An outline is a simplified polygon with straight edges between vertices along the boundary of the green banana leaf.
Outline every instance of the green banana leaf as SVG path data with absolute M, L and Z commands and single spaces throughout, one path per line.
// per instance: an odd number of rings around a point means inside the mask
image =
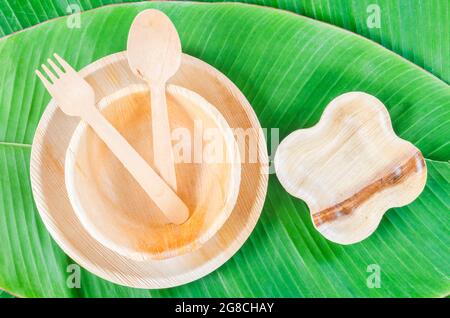
M 449 265 L 450 155 L 450 88 L 446 83 L 397 55 L 366 39 L 333 26 L 279 10 L 239 4 L 165 3 L 134 4 L 96 9 L 82 14 L 80 28 L 67 28 L 67 18 L 57 19 L 0 40 L 0 75 L 2 79 L 0 105 L 0 288 L 25 297 L 205 297 L 212 296 L 356 297 L 440 297 L 449 294 Z M 343 92 L 359 90 L 373 94 L 385 103 L 391 115 L 395 131 L 403 138 L 416 144 L 427 159 L 428 179 L 425 190 L 415 202 L 406 207 L 390 210 L 374 235 L 362 242 L 351 246 L 341 246 L 327 241 L 313 227 L 305 203 L 285 193 L 274 175 L 270 177 L 268 194 L 262 216 L 250 238 L 239 252 L 221 268 L 201 280 L 176 288 L 161 290 L 141 290 L 115 285 L 82 270 L 80 289 L 67 287 L 67 266 L 73 263 L 52 240 L 42 223 L 34 206 L 29 179 L 30 144 L 41 114 L 50 98 L 32 72 L 54 52 L 58 52 L 78 69 L 108 54 L 124 50 L 129 26 L 137 12 L 150 7 L 162 10 L 173 20 L 180 34 L 184 52 L 200 58 L 224 72 L 244 93 L 254 108 L 263 127 L 279 127 L 281 139 L 293 130 L 315 124 L 329 101 Z M 380 286 L 371 284 L 374 265 L 380 269 Z
M 108 5 L 144 1 L 148 0 L 44 0 L 4 0 L 0 2 L 0 37 L 6 35 L 22 30 L 54 18 L 74 13 L 79 10 L 81 11 L 90 10 L 102 6 Z
M 373 40 L 420 66 L 446 82 L 450 84 L 450 21 L 449 17 L 450 7 L 450 1 L 444 0 L 313 0 L 198 0 L 202 2 L 239 2 L 269 6 L 290 11 L 341 27 Z M 375 10 L 380 10 L 380 23 L 379 27 L 374 26 L 369 22 Z
M 0 290 L 0 299 L 3 298 L 14 298 L 14 296 L 13 296 L 8 293 L 4 291 Z
M 341 27 L 373 40 L 420 66 L 450 84 L 450 21 L 448 17 L 450 6 L 449 0 L 313 0 L 198 0 L 202 2 L 240 2 L 268 6 L 290 11 Z M 69 5 L 78 5 L 77 9 L 84 11 L 106 5 L 122 3 L 143 1 L 145 0 L 48 0 L 44 1 L 28 0 L 15 1 L 11 0 L 0 1 L 0 36 L 12 33 L 56 17 L 73 13 L 76 8 Z M 373 12 L 374 5 L 378 6 L 380 13 L 380 27 L 370 27 L 366 21 Z

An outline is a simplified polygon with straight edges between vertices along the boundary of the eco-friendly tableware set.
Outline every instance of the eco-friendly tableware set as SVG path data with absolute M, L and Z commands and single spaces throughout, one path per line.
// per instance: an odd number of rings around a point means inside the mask
M 166 15 L 156 10 L 145 10 L 135 18 L 129 33 L 127 51 L 104 57 L 77 73 L 59 56 L 38 74 L 53 99 L 44 112 L 34 138 L 31 159 L 31 181 L 36 204 L 44 222 L 53 237 L 69 256 L 91 272 L 116 283 L 141 288 L 160 288 L 176 286 L 201 278 L 226 262 L 242 245 L 251 233 L 260 215 L 267 189 L 268 177 L 268 156 L 261 127 L 248 101 L 231 81 L 211 66 L 193 57 L 181 53 L 181 45 L 175 28 Z M 314 226 L 329 240 L 342 244 L 356 243 L 366 238 L 377 228 L 383 214 L 391 207 L 408 204 L 420 194 L 426 182 L 426 166 L 420 151 L 394 134 L 386 107 L 374 97 L 358 91 L 339 96 L 328 105 L 317 125 L 311 128 L 295 131 L 282 141 L 275 156 L 275 170 L 282 185 L 291 195 L 301 198 L 308 204 Z M 205 140 L 195 141 L 200 125 L 202 133 L 209 129 L 216 132 L 212 142 L 220 145 L 221 161 L 195 160 L 196 146 L 204 146 Z M 249 141 L 239 144 L 234 129 L 246 131 L 247 137 L 257 143 L 257 161 L 248 160 Z M 184 160 L 180 162 L 174 136 L 184 137 L 183 132 L 192 139 L 182 145 Z

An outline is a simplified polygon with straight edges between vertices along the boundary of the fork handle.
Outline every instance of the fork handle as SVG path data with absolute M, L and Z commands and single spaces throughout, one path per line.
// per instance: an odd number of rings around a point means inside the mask
M 188 208 L 172 189 L 150 166 L 127 141 L 103 116 L 97 108 L 93 107 L 92 110 L 85 114 L 83 118 L 93 129 L 98 136 L 104 141 L 107 146 L 134 178 L 170 221 L 176 224 L 182 224 L 189 218 L 189 212 Z

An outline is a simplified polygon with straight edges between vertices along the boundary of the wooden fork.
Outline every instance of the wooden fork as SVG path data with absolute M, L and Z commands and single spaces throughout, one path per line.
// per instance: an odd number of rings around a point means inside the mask
M 96 133 L 105 143 L 108 147 L 166 216 L 172 222 L 176 224 L 184 223 L 187 219 L 189 215 L 189 211 L 187 207 L 184 203 L 171 188 L 147 163 L 126 140 L 102 115 L 95 105 L 95 94 L 93 88 L 63 59 L 58 54 L 53 55 L 62 67 L 58 67 L 51 59 L 48 59 L 48 63 L 53 70 L 53 72 L 43 63 L 42 68 L 47 75 L 50 81 L 37 69 L 36 73 L 61 110 L 68 115 L 81 117 L 85 122 L 91 126 Z

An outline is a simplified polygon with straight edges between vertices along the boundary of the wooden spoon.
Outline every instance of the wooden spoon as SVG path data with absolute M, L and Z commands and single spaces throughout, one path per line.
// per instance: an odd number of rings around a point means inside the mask
M 130 67 L 135 74 L 145 80 L 150 88 L 151 97 L 152 130 L 154 158 L 155 167 L 163 179 L 176 191 L 177 186 L 174 162 L 174 158 L 172 150 L 170 129 L 167 110 L 165 90 L 167 80 L 173 76 L 179 68 L 181 61 L 181 43 L 177 32 L 174 26 L 168 17 L 160 11 L 151 9 L 139 13 L 132 23 L 129 34 L 127 46 L 128 54 L 128 60 Z

